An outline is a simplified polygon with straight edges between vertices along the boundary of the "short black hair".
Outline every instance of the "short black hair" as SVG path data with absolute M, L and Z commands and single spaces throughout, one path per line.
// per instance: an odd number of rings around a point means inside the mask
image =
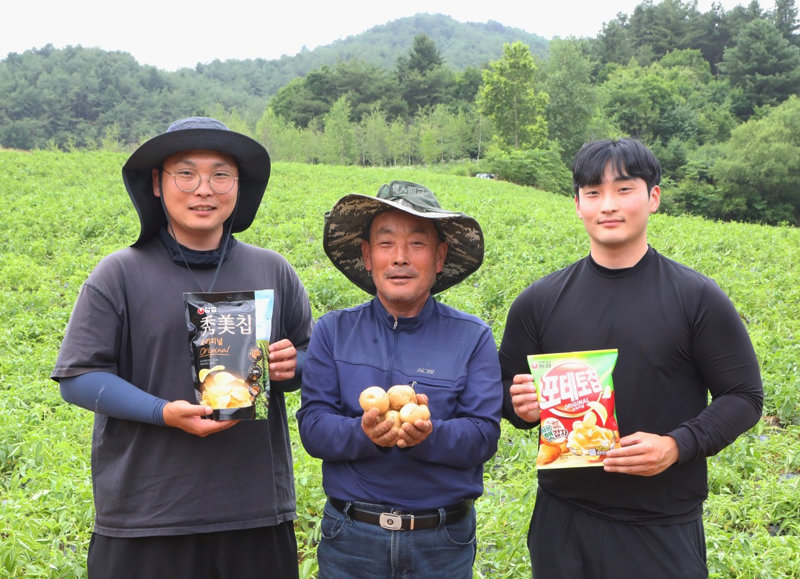
M 574 157 L 572 168 L 574 193 L 576 197 L 580 187 L 596 185 L 602 182 L 606 168 L 610 163 L 614 171 L 621 177 L 642 178 L 645 182 L 649 193 L 653 187 L 659 185 L 662 173 L 660 163 L 653 153 L 641 141 L 631 138 L 597 140 L 584 144 Z

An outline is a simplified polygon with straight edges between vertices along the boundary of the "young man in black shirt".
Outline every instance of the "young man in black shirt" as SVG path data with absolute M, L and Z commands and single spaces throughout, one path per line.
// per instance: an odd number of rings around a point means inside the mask
M 613 376 L 621 446 L 608 452 L 601 468 L 539 470 L 537 497 L 527 538 L 534 576 L 546 578 L 708 577 L 701 509 L 707 494 L 706 457 L 716 454 L 760 419 L 763 397 L 759 366 L 749 337 L 734 306 L 714 281 L 657 253 L 647 242 L 647 218 L 659 208 L 661 168 L 651 151 L 634 139 L 594 141 L 583 146 L 574 159 L 573 172 L 576 211 L 590 238 L 590 255 L 537 281 L 525 289 L 511 306 L 499 353 L 505 386 L 504 417 L 519 428 L 534 428 L 539 422 L 540 410 L 526 355 L 617 348 L 618 356 Z

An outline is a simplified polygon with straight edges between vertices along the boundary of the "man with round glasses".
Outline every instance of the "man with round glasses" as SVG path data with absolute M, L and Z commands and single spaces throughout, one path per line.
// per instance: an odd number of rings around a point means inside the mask
M 88 577 L 165 578 L 298 577 L 297 547 L 293 527 L 296 505 L 284 393 L 300 387 L 301 364 L 313 323 L 308 296 L 292 266 L 278 253 L 237 241 L 232 234 L 247 229 L 254 220 L 270 176 L 270 158 L 263 145 L 211 118 L 193 117 L 174 122 L 166 132 L 147 141 L 132 154 L 122 169 L 123 180 L 140 219 L 140 237 L 130 246 L 105 257 L 90 274 L 78 296 L 52 376 L 66 401 L 93 411 L 92 472 L 96 517 L 88 555 Z M 275 290 L 269 356 L 269 420 L 235 421 L 205 420 L 212 408 L 195 402 L 183 293 L 269 289 Z
M 232 214 L 237 202 L 236 187 L 238 171 L 236 160 L 229 155 L 209 150 L 186 150 L 172 155 L 163 161 L 161 170 L 152 169 L 154 195 L 162 198 L 169 220 L 170 234 L 183 245 L 198 250 L 207 250 L 219 247 L 222 237 L 224 223 Z

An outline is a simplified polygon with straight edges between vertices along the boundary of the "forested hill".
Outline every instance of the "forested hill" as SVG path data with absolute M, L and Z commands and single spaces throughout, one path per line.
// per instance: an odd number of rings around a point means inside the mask
M 385 68 L 393 67 L 398 56 L 407 52 L 417 34 L 425 34 L 437 45 L 447 67 L 458 71 L 470 66 L 480 67 L 502 56 L 502 44 L 521 41 L 528 45 L 535 56 L 543 56 L 547 54 L 548 41 L 542 37 L 517 28 L 508 27 L 494 21 L 483 23 L 470 22 L 462 23 L 444 15 L 418 14 L 411 17 L 399 19 L 373 28 L 361 34 L 343 39 L 311 52 L 301 53 L 295 58 L 299 59 L 308 54 L 313 69 L 324 63 L 330 64 L 340 59 L 361 58 Z
M 312 50 L 305 49 L 293 56 L 284 56 L 277 60 L 216 61 L 195 67 L 200 73 L 228 81 L 232 70 L 239 68 L 243 71 L 254 65 L 259 66 L 267 78 L 261 79 L 261 94 L 270 95 L 293 78 L 325 65 L 333 65 L 341 61 L 356 59 L 387 69 L 394 68 L 398 57 L 408 52 L 416 35 L 424 34 L 432 40 L 443 57 L 445 66 L 457 72 L 468 67 L 481 67 L 501 56 L 503 44 L 521 41 L 528 45 L 534 55 L 543 57 L 547 55 L 548 41 L 540 36 L 492 21 L 485 23 L 468 22 L 462 23 L 448 16 L 437 14 L 418 14 L 411 17 L 398 19 L 372 28 L 360 34 L 351 36 Z
M 371 166 L 458 163 L 466 173 L 493 173 L 502 179 L 555 192 L 571 193 L 569 162 L 582 143 L 600 137 L 630 135 L 650 145 L 660 159 L 670 194 L 662 198 L 662 210 L 721 219 L 800 225 L 800 22 L 796 0 L 775 0 L 774 10 L 761 10 L 757 0 L 727 11 L 715 3 L 708 12 L 699 11 L 695 0 L 644 0 L 630 15 L 619 14 L 594 38 L 545 39 L 496 24 L 461 24 L 448 17 L 423 14 L 382 25 L 324 47 L 279 59 L 214 62 L 170 72 L 139 64 L 130 54 L 80 47 L 32 49 L 0 60 L 0 149 L 89 148 L 128 150 L 161 131 L 173 120 L 190 115 L 210 115 L 264 143 L 275 161 Z
M 544 57 L 549 43 L 541 37 L 496 23 L 462 23 L 443 15 L 419 14 L 384 24 L 325 46 L 272 60 L 260 59 L 215 61 L 171 73 L 140 64 L 128 53 L 75 46 L 57 50 L 52 45 L 8 55 L 0 64 L 0 147 L 25 149 L 41 148 L 54 144 L 61 147 L 97 145 L 110 136 L 119 142 L 130 143 L 159 132 L 170 120 L 191 114 L 214 114 L 217 109 L 236 110 L 247 124 L 252 124 L 261 116 L 270 97 L 292 80 L 322 66 L 355 59 L 377 68 L 392 69 L 399 57 L 409 52 L 416 35 L 424 34 L 433 40 L 449 69 L 479 68 L 501 57 L 504 44 L 521 41 L 529 45 L 533 54 Z

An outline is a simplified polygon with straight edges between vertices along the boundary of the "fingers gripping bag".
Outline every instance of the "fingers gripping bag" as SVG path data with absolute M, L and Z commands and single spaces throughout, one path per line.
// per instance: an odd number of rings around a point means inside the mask
M 273 290 L 197 293 L 184 292 L 185 312 L 191 353 L 194 388 L 197 402 L 212 407 L 213 413 L 203 418 L 218 420 L 249 419 L 267 420 L 270 392 L 269 385 L 268 356 L 274 299 Z
M 620 438 L 615 409 L 615 396 L 612 377 L 618 354 L 616 349 L 551 354 L 529 355 L 528 361 L 537 391 L 540 408 L 540 433 L 539 450 L 536 461 L 538 469 L 602 466 L 602 459 L 611 448 L 618 447 Z

